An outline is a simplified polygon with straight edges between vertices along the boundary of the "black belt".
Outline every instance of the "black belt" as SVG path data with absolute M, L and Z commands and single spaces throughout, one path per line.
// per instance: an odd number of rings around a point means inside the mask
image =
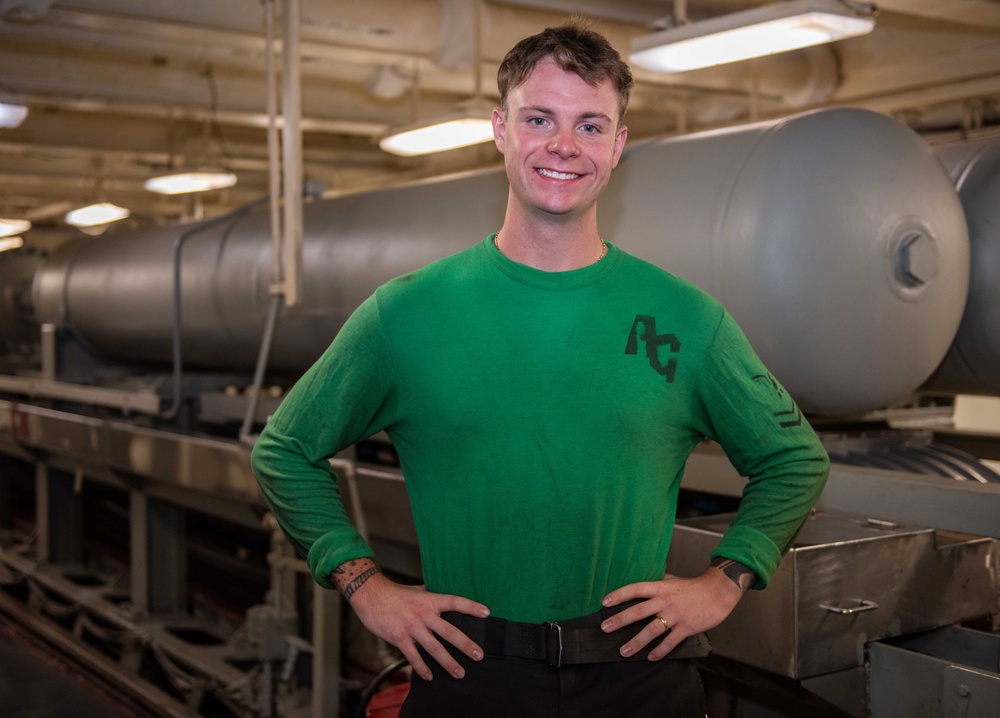
M 656 640 L 633 656 L 623 657 L 619 649 L 639 631 L 639 624 L 629 625 L 608 634 L 599 628 L 601 622 L 626 606 L 622 606 L 566 621 L 537 624 L 515 622 L 493 617 L 479 618 L 456 612 L 445 613 L 441 616 L 457 627 L 482 648 L 487 657 L 500 658 L 519 658 L 543 661 L 556 668 L 565 665 L 571 665 L 629 661 L 639 657 L 645 659 L 650 651 L 661 642 Z M 701 633 L 684 639 L 665 659 L 705 657 L 711 650 L 707 634 Z

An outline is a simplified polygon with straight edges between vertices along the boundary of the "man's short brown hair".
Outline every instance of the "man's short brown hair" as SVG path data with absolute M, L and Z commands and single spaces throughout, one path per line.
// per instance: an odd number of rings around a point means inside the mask
M 571 23 L 559 27 L 548 28 L 539 34 L 523 39 L 509 51 L 499 67 L 497 79 L 502 110 L 506 113 L 508 92 L 526 81 L 537 63 L 544 58 L 552 57 L 563 70 L 575 73 L 590 85 L 595 87 L 606 79 L 610 80 L 618 97 L 619 114 L 618 123 L 623 121 L 633 83 L 632 74 L 627 64 L 604 36 L 577 23 Z

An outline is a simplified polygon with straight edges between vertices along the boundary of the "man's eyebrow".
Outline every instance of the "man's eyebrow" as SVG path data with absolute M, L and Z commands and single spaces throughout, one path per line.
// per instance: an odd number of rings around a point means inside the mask
M 550 115 L 555 114 L 553 110 L 547 107 L 538 105 L 528 106 L 523 107 L 518 110 L 518 114 L 541 114 Z
M 585 120 L 588 119 L 598 119 L 603 120 L 610 123 L 613 123 L 613 119 L 604 113 L 600 112 L 588 112 L 580 115 L 579 119 Z

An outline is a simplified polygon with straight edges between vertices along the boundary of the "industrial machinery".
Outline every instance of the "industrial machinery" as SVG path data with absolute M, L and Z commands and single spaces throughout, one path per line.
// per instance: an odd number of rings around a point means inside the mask
M 160 715 L 283 716 L 349 714 L 361 686 L 396 658 L 352 621 L 335 593 L 317 588 L 268 516 L 249 468 L 249 447 L 288 386 L 320 355 L 352 310 L 382 282 L 476 243 L 501 225 L 508 186 L 501 169 L 308 202 L 304 214 L 302 303 L 279 312 L 271 293 L 272 253 L 266 213 L 259 204 L 203 223 L 92 238 L 63 246 L 50 255 L 0 254 L 0 607 Z M 919 136 L 889 118 L 866 111 L 839 108 L 742 128 L 629 146 L 600 205 L 603 238 L 698 284 L 727 305 L 764 361 L 812 418 L 836 463 L 820 505 L 767 591 L 754 596 L 715 633 L 716 653 L 704 666 L 717 715 L 798 715 L 803 705 L 830 715 L 908 715 L 913 706 L 995 706 L 1000 684 L 996 659 L 1000 477 L 978 459 L 1000 459 L 996 439 L 947 429 L 951 398 L 957 391 L 1000 395 L 996 199 L 1000 154 L 996 143 L 935 154 Z M 332 460 L 354 519 L 386 569 L 402 580 L 420 581 L 419 557 L 402 475 L 389 441 L 377 435 Z M 707 444 L 692 455 L 685 477 L 685 514 L 673 539 L 670 571 L 704 567 L 706 550 L 744 484 L 717 447 Z M 943 685 L 945 693 L 895 704 L 897 665 L 920 663 L 920 690 Z M 856 566 L 878 575 L 876 596 Z

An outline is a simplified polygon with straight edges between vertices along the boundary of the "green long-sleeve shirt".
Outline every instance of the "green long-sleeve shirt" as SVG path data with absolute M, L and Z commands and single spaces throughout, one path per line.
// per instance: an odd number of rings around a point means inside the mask
M 494 616 L 537 623 L 595 612 L 604 594 L 627 583 L 662 578 L 684 465 L 693 448 L 706 437 L 719 441 L 739 473 L 749 477 L 739 511 L 715 553 L 754 568 L 764 586 L 821 491 L 830 466 L 824 449 L 792 400 L 758 360 L 739 328 L 718 302 L 694 286 L 612 246 L 603 261 L 574 271 L 549 273 L 510 261 L 487 241 L 383 285 L 353 315 L 318 362 L 299 380 L 263 432 L 253 452 L 253 466 L 265 497 L 282 527 L 306 556 L 316 581 L 329 587 L 329 572 L 344 561 L 373 554 L 348 521 L 326 458 L 366 436 L 385 429 L 397 451 L 410 494 L 427 590 L 465 596 L 489 605 Z

